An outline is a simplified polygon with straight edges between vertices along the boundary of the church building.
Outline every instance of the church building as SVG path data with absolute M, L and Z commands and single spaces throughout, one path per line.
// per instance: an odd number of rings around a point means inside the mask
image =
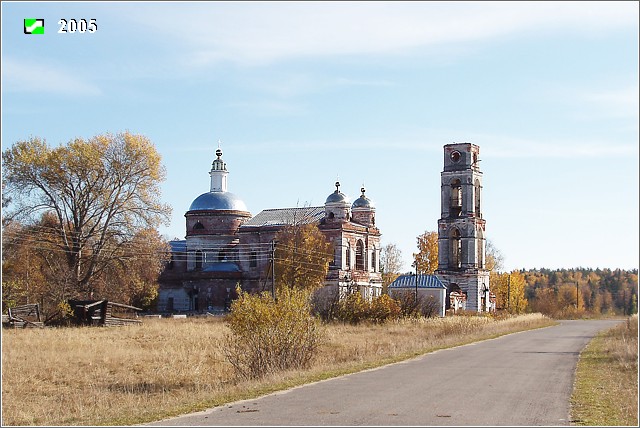
M 375 223 L 375 208 L 362 186 L 360 197 L 351 203 L 348 197 L 340 191 L 340 183 L 336 182 L 334 191 L 327 196 L 324 206 L 315 207 L 266 209 L 253 217 L 240 197 L 228 191 L 228 169 L 222 158 L 222 151 L 218 149 L 210 171 L 210 190 L 194 199 L 186 214 L 186 240 L 171 240 L 171 260 L 161 275 L 157 311 L 162 312 L 194 312 L 217 311 L 226 308 L 235 296 L 235 288 L 239 284 L 243 290 L 260 291 L 271 290 L 269 270 L 276 233 L 287 225 L 315 223 L 332 245 L 334 254 L 326 278 L 324 291 L 331 293 L 342 293 L 357 289 L 366 299 L 380 295 L 382 291 L 382 280 L 380 270 L 380 232 Z

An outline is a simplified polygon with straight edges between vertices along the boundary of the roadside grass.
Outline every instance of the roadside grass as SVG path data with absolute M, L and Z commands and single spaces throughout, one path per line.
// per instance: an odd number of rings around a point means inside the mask
M 537 313 L 500 319 L 481 316 L 459 316 L 425 319 L 408 319 L 380 324 L 363 324 L 359 325 L 331 324 L 324 326 L 325 339 L 310 369 L 279 373 L 259 380 L 241 381 L 235 378 L 231 365 L 224 360 L 222 348 L 227 327 L 222 318 L 145 319 L 142 325 L 106 328 L 88 327 L 15 330 L 2 329 L 2 425 L 130 425 L 154 421 L 258 396 L 304 384 L 397 362 L 436 350 L 501 336 L 505 334 L 553 325 L 554 321 Z
M 596 426 L 638 426 L 638 314 L 628 318 L 626 323 L 621 324 L 596 336 L 585 348 L 581 354 L 577 367 L 575 384 L 571 400 L 571 417 L 573 425 Z

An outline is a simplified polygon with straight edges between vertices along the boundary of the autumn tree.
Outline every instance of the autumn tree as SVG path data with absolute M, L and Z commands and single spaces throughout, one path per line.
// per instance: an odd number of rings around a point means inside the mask
M 382 247 L 380 256 L 381 262 L 382 287 L 385 294 L 388 286 L 390 284 L 400 275 L 402 267 L 402 254 L 400 249 L 393 243 L 389 243 Z
M 5 214 L 11 219 L 28 227 L 46 219 L 46 227 L 33 229 L 37 247 L 49 255 L 55 254 L 62 255 L 61 277 L 54 280 L 57 288 L 70 287 L 70 293 L 91 298 L 104 273 L 131 258 L 131 253 L 126 250 L 141 231 L 152 229 L 168 221 L 171 209 L 160 201 L 160 185 L 166 176 L 159 154 L 149 139 L 143 136 L 124 132 L 123 133 L 98 135 L 87 140 L 77 138 L 64 145 L 51 147 L 43 139 L 33 138 L 18 142 L 2 153 L 3 165 L 2 176 L 11 210 Z
M 277 290 L 283 287 L 292 289 L 309 290 L 317 290 L 324 285 L 330 262 L 333 258 L 332 247 L 315 223 L 301 223 L 286 226 L 276 234 L 275 261 L 275 281 Z
M 427 231 L 417 237 L 417 242 L 418 252 L 413 254 L 416 265 L 416 272 L 427 274 L 433 274 L 438 267 L 438 233 L 433 231 Z
M 491 288 L 496 297 L 496 308 L 505 310 L 513 314 L 523 313 L 527 307 L 527 300 L 525 296 L 525 287 L 526 283 L 523 275 L 518 271 L 514 271 L 507 273 L 495 273 L 491 279 Z

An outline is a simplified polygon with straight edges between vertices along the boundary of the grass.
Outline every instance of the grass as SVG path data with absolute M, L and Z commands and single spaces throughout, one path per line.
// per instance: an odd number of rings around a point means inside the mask
M 331 324 L 325 327 L 326 339 L 309 370 L 281 373 L 256 381 L 240 381 L 234 378 L 231 365 L 224 360 L 222 350 L 227 325 L 219 318 L 144 320 L 143 325 L 107 328 L 75 328 L 12 330 L 2 330 L 2 425 L 132 425 L 201 410 L 233 401 L 249 398 L 307 383 L 407 359 L 431 351 L 495 337 L 514 332 L 552 325 L 554 321 L 539 314 L 530 314 L 501 320 L 487 317 L 467 316 L 397 321 L 381 325 L 357 325 Z
M 589 426 L 638 426 L 638 318 L 637 314 L 629 318 L 626 322 L 600 334 L 590 342 L 581 354 L 577 369 L 573 395 L 571 400 L 573 424 Z

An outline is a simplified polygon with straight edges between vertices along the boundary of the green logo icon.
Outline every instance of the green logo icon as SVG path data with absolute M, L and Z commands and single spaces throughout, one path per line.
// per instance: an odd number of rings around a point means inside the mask
M 36 19 L 24 18 L 24 34 L 44 34 L 44 19 Z

